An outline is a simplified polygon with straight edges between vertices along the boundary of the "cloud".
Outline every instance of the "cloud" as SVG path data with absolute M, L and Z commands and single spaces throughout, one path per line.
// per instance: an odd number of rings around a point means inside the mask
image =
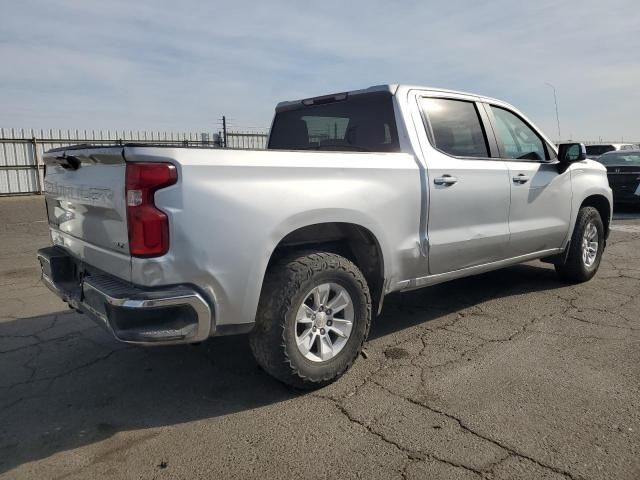
M 268 127 L 276 101 L 365 87 L 382 83 L 412 83 L 471 91 L 501 98 L 516 105 L 553 137 L 556 131 L 552 91 L 543 83 L 552 82 L 557 88 L 563 137 L 585 138 L 640 139 L 637 117 L 640 96 L 635 84 L 640 77 L 640 39 L 635 28 L 640 24 L 640 12 L 633 1 L 530 2 L 410 1 L 392 3 L 375 0 L 348 3 L 329 0 L 319 3 L 284 1 L 257 2 L 57 1 L 24 1 L 5 4 L 0 32 L 0 125 L 34 127 L 186 129 L 216 130 L 219 116 L 225 113 L 236 127 Z

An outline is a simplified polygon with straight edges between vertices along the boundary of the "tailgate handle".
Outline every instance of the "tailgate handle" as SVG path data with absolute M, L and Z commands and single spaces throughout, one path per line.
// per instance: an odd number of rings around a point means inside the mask
M 81 164 L 81 160 L 74 156 L 59 156 L 55 158 L 55 162 L 59 164 L 63 168 L 69 170 L 77 170 Z

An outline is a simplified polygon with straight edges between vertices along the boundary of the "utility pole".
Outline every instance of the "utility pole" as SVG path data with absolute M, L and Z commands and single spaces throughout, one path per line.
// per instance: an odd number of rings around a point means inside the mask
M 223 148 L 226 148 L 227 146 L 227 135 L 226 116 L 224 115 L 222 116 L 223 134 Z
M 559 120 L 558 105 L 555 86 L 548 82 L 544 83 L 549 86 L 553 89 L 553 93 L 555 106 L 557 125 L 558 135 L 558 139 L 559 143 L 562 140 L 561 135 L 560 124 Z

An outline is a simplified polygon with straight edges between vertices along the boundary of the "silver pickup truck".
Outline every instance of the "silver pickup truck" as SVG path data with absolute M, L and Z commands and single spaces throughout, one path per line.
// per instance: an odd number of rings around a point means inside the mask
M 70 305 L 103 324 L 119 341 L 147 345 L 194 343 L 216 336 L 248 332 L 251 348 L 259 364 L 279 380 L 300 388 L 313 388 L 335 380 L 353 364 L 367 337 L 372 316 L 380 312 L 387 293 L 419 288 L 536 259 L 553 263 L 563 281 L 588 281 L 598 269 L 612 217 L 612 195 L 603 165 L 587 160 L 583 144 L 555 145 L 520 112 L 502 101 L 473 94 L 411 86 L 387 85 L 277 104 L 267 151 L 129 145 L 102 147 L 86 146 L 57 149 L 46 153 L 46 203 L 53 246 L 38 251 L 44 283 Z

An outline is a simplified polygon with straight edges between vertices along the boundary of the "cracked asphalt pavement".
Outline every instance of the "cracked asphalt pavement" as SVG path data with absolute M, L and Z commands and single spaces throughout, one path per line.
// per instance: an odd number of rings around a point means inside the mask
M 338 383 L 306 395 L 288 390 L 256 367 L 244 336 L 211 339 L 197 346 L 138 348 L 119 344 L 86 317 L 71 311 L 40 283 L 35 251 L 49 243 L 42 199 L 38 197 L 0 198 L 0 479 L 97 478 L 174 479 L 222 478 L 515 479 L 640 479 L 640 211 L 618 214 L 599 273 L 591 282 L 575 286 L 559 283 L 551 266 L 536 262 L 387 298 L 382 316 L 374 320 L 365 355 Z

